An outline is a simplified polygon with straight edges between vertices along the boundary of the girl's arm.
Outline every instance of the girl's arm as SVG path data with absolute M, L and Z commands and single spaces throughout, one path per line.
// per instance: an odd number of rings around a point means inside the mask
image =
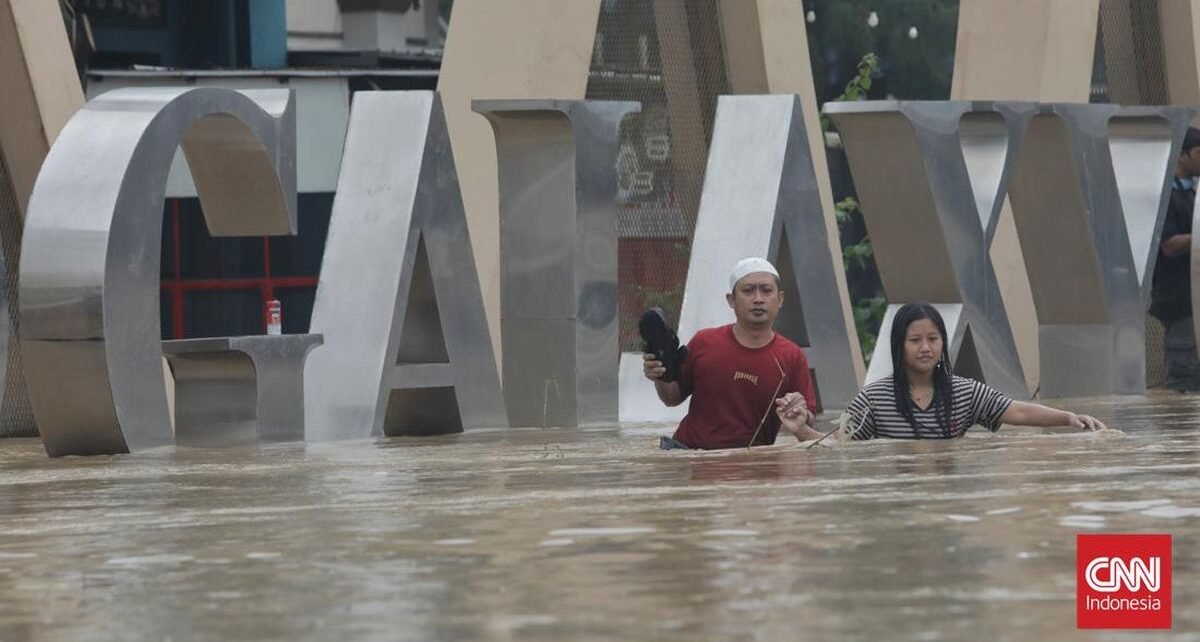
M 1092 416 L 1060 410 L 1038 404 L 1017 401 L 1013 401 L 1000 418 L 1003 423 L 1014 425 L 1049 427 L 1054 426 L 1070 426 L 1087 430 L 1099 430 L 1107 428 L 1101 421 Z

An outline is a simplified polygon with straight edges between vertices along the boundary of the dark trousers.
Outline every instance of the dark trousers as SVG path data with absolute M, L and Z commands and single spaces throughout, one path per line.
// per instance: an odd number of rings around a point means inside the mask
M 1200 390 L 1200 358 L 1197 354 L 1196 339 L 1192 316 L 1165 323 L 1165 330 L 1163 343 L 1165 362 L 1167 373 L 1166 387 L 1178 390 L 1196 391 Z
M 662 436 L 660 439 L 660 449 L 664 450 L 685 449 L 691 449 L 691 447 L 678 441 L 671 437 Z

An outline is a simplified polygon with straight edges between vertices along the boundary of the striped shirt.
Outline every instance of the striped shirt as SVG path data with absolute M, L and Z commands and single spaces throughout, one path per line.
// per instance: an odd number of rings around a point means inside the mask
M 849 421 L 847 429 L 851 431 L 854 439 L 862 440 L 880 437 L 903 439 L 946 438 L 944 431 L 939 427 L 937 398 L 924 410 L 913 404 L 914 417 L 920 429 L 919 433 L 897 409 L 892 377 L 889 376 L 864 387 L 847 407 Z M 1008 396 L 976 380 L 953 375 L 952 381 L 953 395 L 951 437 L 961 437 L 969 427 L 978 424 L 992 431 L 998 430 L 1001 424 L 1001 417 L 1013 402 Z

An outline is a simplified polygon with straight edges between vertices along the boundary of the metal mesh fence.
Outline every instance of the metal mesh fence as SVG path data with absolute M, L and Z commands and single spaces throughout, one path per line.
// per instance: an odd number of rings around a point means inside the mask
M 38 436 L 27 394 L 21 366 L 18 319 L 18 284 L 17 280 L 20 246 L 23 224 L 17 206 L 17 202 L 4 161 L 0 157 L 0 241 L 4 254 L 4 281 L 3 285 L 9 323 L 9 334 L 7 344 L 6 376 L 0 415 L 0 437 L 29 437 Z
M 1092 86 L 1091 102 L 1107 102 L 1128 105 L 1165 105 L 1170 103 L 1166 79 L 1165 62 L 1158 2 L 1143 0 L 1101 0 Z M 1162 346 L 1163 328 L 1159 321 L 1147 315 L 1146 330 L 1146 380 L 1149 387 L 1161 386 L 1166 377 Z
M 1142 0 L 1101 0 L 1096 52 L 1092 102 L 1108 102 L 1129 105 L 1169 105 L 1158 2 Z
M 716 0 L 603 0 L 587 89 L 587 99 L 640 101 L 643 110 L 623 123 L 618 158 L 620 332 L 622 350 L 640 350 L 636 321 L 645 307 L 662 307 L 672 321 L 678 321 L 717 97 L 729 90 L 725 74 Z

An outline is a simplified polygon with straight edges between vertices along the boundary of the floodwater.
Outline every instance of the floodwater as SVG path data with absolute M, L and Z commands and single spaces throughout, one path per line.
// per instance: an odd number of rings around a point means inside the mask
M 664 426 L 595 430 L 538 429 L 246 450 L 169 449 L 133 456 L 48 459 L 36 440 L 0 441 L 0 640 L 786 640 L 809 639 L 932 640 L 1200 639 L 1200 570 L 1195 547 L 1200 536 L 1200 397 L 1168 394 L 1065 404 L 1098 415 L 1125 434 L 1006 428 L 996 435 L 977 429 L 953 442 L 870 442 L 804 449 L 792 443 L 749 451 L 693 453 L 655 449 Z M 1075 630 L 1075 534 L 1113 532 L 1173 533 L 1174 631 L 1162 633 Z

